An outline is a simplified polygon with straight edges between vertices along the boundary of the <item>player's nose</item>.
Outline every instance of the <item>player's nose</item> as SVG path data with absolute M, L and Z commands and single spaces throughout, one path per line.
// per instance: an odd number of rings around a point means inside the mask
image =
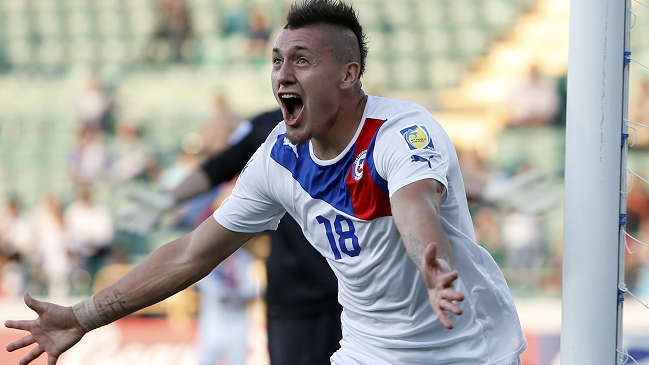
M 293 68 L 290 62 L 284 62 L 279 67 L 276 72 L 277 74 L 276 78 L 277 82 L 281 85 L 289 85 L 295 83 L 295 76 Z

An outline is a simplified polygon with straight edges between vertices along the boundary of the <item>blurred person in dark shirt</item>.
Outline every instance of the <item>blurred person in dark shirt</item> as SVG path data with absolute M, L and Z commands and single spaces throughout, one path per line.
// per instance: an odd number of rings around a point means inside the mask
M 146 59 L 150 61 L 162 58 L 160 51 L 160 40 L 168 41 L 170 61 L 179 62 L 185 59 L 184 49 L 183 48 L 190 33 L 190 23 L 189 8 L 186 0 L 158 0 L 156 5 L 157 15 L 157 23 L 151 40 L 146 49 Z

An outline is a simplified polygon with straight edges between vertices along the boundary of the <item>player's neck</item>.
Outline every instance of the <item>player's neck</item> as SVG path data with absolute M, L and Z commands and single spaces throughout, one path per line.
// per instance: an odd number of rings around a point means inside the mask
M 313 147 L 313 152 L 318 159 L 325 160 L 335 159 L 348 145 L 355 135 L 361 122 L 367 101 L 367 97 L 361 89 L 357 99 L 346 108 L 341 108 L 333 125 L 324 138 L 312 138 L 311 143 Z

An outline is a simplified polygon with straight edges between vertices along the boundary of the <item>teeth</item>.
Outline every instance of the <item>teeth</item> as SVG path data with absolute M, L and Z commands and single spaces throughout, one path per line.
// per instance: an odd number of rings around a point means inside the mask
M 299 96 L 295 94 L 284 94 L 283 93 L 282 98 L 299 98 Z

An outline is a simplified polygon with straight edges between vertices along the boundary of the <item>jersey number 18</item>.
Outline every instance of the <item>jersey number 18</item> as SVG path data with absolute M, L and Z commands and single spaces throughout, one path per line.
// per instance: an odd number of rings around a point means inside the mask
M 333 226 L 338 237 L 338 241 L 336 242 L 334 234 L 332 230 L 332 225 L 330 220 L 322 216 L 317 216 L 316 218 L 319 223 L 324 225 L 327 237 L 335 259 L 338 260 L 342 258 L 340 251 L 351 257 L 359 256 L 361 249 L 358 238 L 355 234 L 355 229 L 352 221 L 349 219 L 341 215 L 336 215 Z M 351 245 L 353 249 L 348 249 L 346 242 L 347 240 L 351 240 Z M 347 230 L 343 230 L 342 221 L 346 222 Z

